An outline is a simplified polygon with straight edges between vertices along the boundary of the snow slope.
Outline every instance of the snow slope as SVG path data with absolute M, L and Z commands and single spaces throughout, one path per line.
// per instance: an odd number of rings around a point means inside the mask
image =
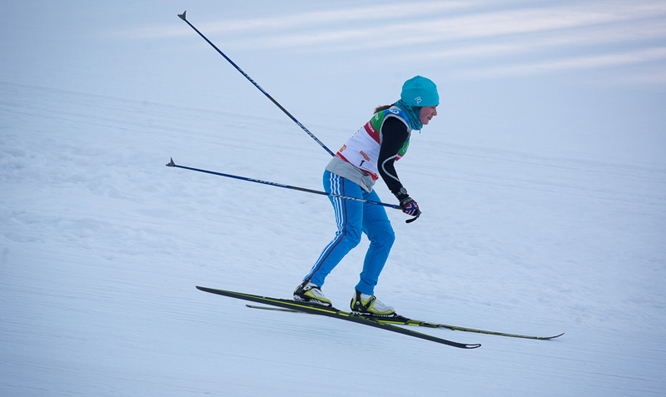
M 666 8 L 659 2 L 419 2 L 265 2 L 157 2 L 98 4 L 74 1 L 45 4 L 28 1 L 6 5 L 0 47 L 0 392 L 9 396 L 227 395 L 232 396 L 283 396 L 312 391 L 327 396 L 373 395 L 546 396 L 657 396 L 666 394 L 666 345 L 661 334 L 666 324 L 666 163 L 664 50 Z M 373 106 L 396 101 L 402 81 L 419 73 L 439 83 L 442 99 L 438 117 L 418 134 L 397 171 L 425 213 L 418 221 L 407 225 L 400 211 L 388 211 L 398 238 L 375 293 L 400 313 L 419 319 L 510 332 L 566 335 L 554 341 L 530 341 L 438 330 L 426 331 L 450 339 L 484 345 L 468 352 L 328 318 L 245 309 L 243 302 L 196 291 L 195 284 L 287 298 L 334 233 L 333 213 L 325 197 L 165 167 L 171 156 L 179 164 L 319 190 L 328 155 L 175 15 L 187 8 L 189 20 L 334 151 L 368 118 Z M 323 290 L 341 308 L 350 299 L 367 243 L 363 241 L 329 277 Z M 384 202 L 394 200 L 384 186 L 376 187 Z

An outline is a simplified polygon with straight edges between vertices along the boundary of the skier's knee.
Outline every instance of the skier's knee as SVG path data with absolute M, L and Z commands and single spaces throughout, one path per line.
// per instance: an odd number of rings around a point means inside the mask
M 361 233 L 351 232 L 347 232 L 343 238 L 344 243 L 349 249 L 353 249 L 354 248 L 361 242 Z
M 395 240 L 395 234 L 389 222 L 375 222 L 369 234 L 369 237 L 372 243 L 386 247 L 391 248 Z

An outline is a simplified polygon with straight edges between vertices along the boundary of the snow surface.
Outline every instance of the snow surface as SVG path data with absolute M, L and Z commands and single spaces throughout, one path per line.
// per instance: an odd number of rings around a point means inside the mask
M 666 396 L 666 274 L 666 41 L 666 4 L 662 1 L 512 1 L 426 2 L 378 1 L 108 2 L 5 1 L 0 32 L 0 396 L 281 396 L 307 394 L 330 396 L 454 395 L 459 396 Z M 287 298 L 334 233 L 333 213 L 325 197 L 165 167 L 171 156 L 178 164 L 321 190 L 321 173 L 330 156 L 175 15 L 186 9 L 190 20 L 333 151 L 368 119 L 374 106 L 396 101 L 402 82 L 418 73 L 437 81 L 442 99 L 438 116 L 414 138 L 409 154 L 398 164 L 399 175 L 424 212 L 417 222 L 405 225 L 403 213 L 389 210 L 398 239 L 375 293 L 400 313 L 423 320 L 503 331 L 544 335 L 567 332 L 557 341 L 533 341 L 438 330 L 425 331 L 458 342 L 483 343 L 480 349 L 467 351 L 332 319 L 248 309 L 239 301 L 196 291 L 195 284 Z M 365 240 L 328 278 L 324 290 L 338 307 L 347 307 L 367 244 Z M 384 186 L 377 186 L 383 201 L 395 201 Z

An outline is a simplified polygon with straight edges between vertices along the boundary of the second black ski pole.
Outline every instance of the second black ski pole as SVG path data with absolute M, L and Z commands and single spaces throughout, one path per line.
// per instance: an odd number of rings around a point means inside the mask
M 334 194 L 321 191 L 288 185 L 239 176 L 201 169 L 178 165 L 174 163 L 172 158 L 166 166 L 173 167 L 210 174 L 220 176 L 242 180 L 257 183 L 278 187 L 284 188 L 322 195 L 330 197 L 338 198 L 372 204 L 379 205 L 396 209 L 400 209 L 400 205 L 391 204 L 359 198 Z
M 186 19 L 186 11 L 177 15 L 184 21 L 207 42 L 222 56 L 238 71 L 270 100 L 302 129 L 324 149 L 333 157 L 334 153 L 310 131 L 292 115 L 270 95 L 263 89 L 248 75 L 226 55 L 194 26 Z

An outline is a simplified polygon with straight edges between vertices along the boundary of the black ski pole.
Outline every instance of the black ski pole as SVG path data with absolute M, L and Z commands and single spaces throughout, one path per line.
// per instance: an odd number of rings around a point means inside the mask
M 194 168 L 175 164 L 171 157 L 171 161 L 165 166 L 180 168 L 188 170 L 211 174 L 236 179 L 278 187 L 301 191 L 304 192 L 317 194 L 331 197 L 357 201 L 365 203 L 380 205 L 391 208 L 400 209 L 399 205 L 385 203 L 369 200 L 353 197 L 340 195 L 304 188 L 281 184 L 273 182 L 264 181 L 250 178 L 217 172 Z
M 332 156 L 335 154 L 329 149 L 312 133 L 292 115 L 263 89 L 248 75 L 226 55 L 195 27 L 186 19 L 186 10 L 181 14 L 177 15 L 184 21 L 207 42 L 221 55 L 235 68 L 281 110 L 301 128 L 325 150 Z

